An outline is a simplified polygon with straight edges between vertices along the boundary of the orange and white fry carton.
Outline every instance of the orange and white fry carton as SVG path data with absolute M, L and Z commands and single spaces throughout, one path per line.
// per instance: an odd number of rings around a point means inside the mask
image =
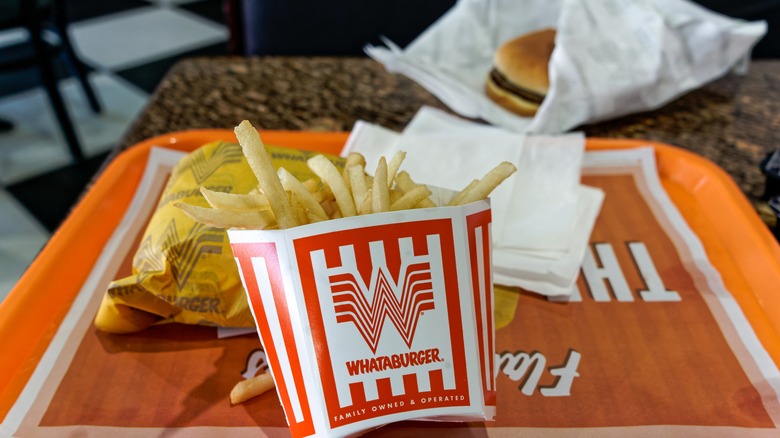
M 495 414 L 493 293 L 490 232 L 491 214 L 489 201 L 481 201 L 460 207 L 438 207 L 343 218 L 282 230 L 228 230 L 231 245 L 286 416 L 293 436 L 354 436 L 389 423 L 404 420 L 477 421 L 492 420 Z

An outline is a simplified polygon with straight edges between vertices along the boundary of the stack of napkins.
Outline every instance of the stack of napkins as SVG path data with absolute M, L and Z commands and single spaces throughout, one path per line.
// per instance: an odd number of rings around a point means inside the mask
M 595 221 L 603 200 L 603 191 L 580 184 L 581 168 L 584 151 L 584 136 L 578 133 L 559 136 L 526 136 L 492 126 L 475 123 L 457 118 L 431 108 L 422 108 L 401 134 L 370 123 L 357 122 L 342 153 L 359 152 L 366 156 L 367 168 L 375 168 L 380 156 L 391 156 L 400 149 L 408 153 L 401 169 L 407 171 L 416 182 L 452 190 L 461 190 L 471 180 L 480 178 L 501 161 L 509 161 L 517 166 L 518 171 L 494 191 L 491 198 L 493 212 L 494 280 L 496 284 L 521 287 L 529 291 L 551 296 L 570 294 L 573 290 Z

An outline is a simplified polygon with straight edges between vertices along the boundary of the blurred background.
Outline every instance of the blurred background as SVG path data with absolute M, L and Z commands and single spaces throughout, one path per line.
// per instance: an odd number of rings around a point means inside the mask
M 226 26 L 222 0 L 105 0 L 66 0 L 62 1 L 71 42 L 88 73 L 89 81 L 101 107 L 99 113 L 93 112 L 68 60 L 60 56 L 52 56 L 58 86 L 83 154 L 83 159 L 75 159 L 69 149 L 37 66 L 19 67 L 19 60 L 34 58 L 35 48 L 30 42 L 30 33 L 24 26 L 2 27 L 9 15 L 9 6 L 2 0 L 0 6 L 0 119 L 13 125 L 0 126 L 0 301 L 5 296 L 77 200 L 82 191 L 134 119 L 169 68 L 184 57 L 228 54 L 229 31 Z M 44 32 L 44 38 L 57 45 L 57 34 Z
M 382 34 L 403 48 L 454 4 L 456 0 L 336 0 L 36 0 L 43 8 L 35 10 L 35 0 L 0 0 L 0 302 L 67 214 L 100 166 L 142 109 L 167 71 L 181 58 L 196 56 L 237 55 L 363 56 L 362 47 L 367 43 L 378 44 Z M 721 0 L 700 0 L 701 5 L 733 17 L 769 21 L 769 32 L 752 53 L 756 58 L 779 58 L 780 46 L 776 22 L 780 19 L 780 0 L 743 1 Z M 52 25 L 41 31 L 40 45 L 49 58 L 36 57 L 35 25 L 39 21 Z M 52 77 L 43 74 L 38 64 L 51 62 Z M 88 86 L 79 81 L 79 69 L 88 78 Z M 72 43 L 76 58 L 68 57 L 68 43 Z M 32 14 L 30 20 L 14 19 L 23 14 Z M 97 102 L 89 99 L 92 92 Z

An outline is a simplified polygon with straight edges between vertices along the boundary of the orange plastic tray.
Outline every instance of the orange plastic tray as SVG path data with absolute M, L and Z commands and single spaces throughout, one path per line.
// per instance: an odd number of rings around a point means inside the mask
M 230 130 L 196 130 L 168 134 L 147 140 L 123 152 L 109 165 L 48 243 L 0 307 L 0 420 L 4 417 L 24 387 L 107 242 L 126 211 L 144 171 L 150 148 L 155 145 L 189 152 L 208 142 L 218 140 L 236 141 Z M 654 147 L 662 184 L 685 219 L 701 240 L 712 263 L 722 276 L 725 284 L 744 312 L 762 343 L 779 367 L 780 360 L 780 247 L 739 189 L 725 172 L 705 158 L 675 147 L 644 141 L 587 139 L 587 150 L 624 149 L 650 145 Z M 265 131 L 262 138 L 268 144 L 313 150 L 338 154 L 348 137 L 348 133 L 330 133 Z

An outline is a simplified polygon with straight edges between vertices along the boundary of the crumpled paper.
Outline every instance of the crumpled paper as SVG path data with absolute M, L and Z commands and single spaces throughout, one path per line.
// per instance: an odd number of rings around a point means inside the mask
M 461 0 L 403 51 L 386 39 L 386 47 L 368 46 L 365 53 L 384 64 L 389 71 L 403 74 L 415 80 L 461 116 L 479 118 L 517 132 L 561 133 L 580 125 L 658 108 L 684 93 L 722 76 L 735 67 L 745 67 L 751 49 L 766 32 L 766 22 L 747 22 L 722 16 L 685 0 L 525 0 Z M 556 45 L 549 66 L 550 90 L 534 118 L 526 118 L 510 113 L 488 99 L 484 92 L 485 77 L 491 69 L 494 52 L 503 42 L 520 35 L 546 27 L 557 28 Z
M 401 169 L 407 171 L 416 182 L 452 190 L 460 190 L 470 181 L 481 177 L 501 161 L 509 161 L 517 166 L 518 171 L 491 194 L 493 217 L 493 256 L 494 280 L 497 284 L 522 287 L 527 290 L 545 295 L 569 295 L 573 289 L 603 197 L 603 191 L 579 184 L 584 150 L 584 136 L 580 133 L 557 136 L 527 136 L 496 127 L 464 120 L 429 107 L 423 107 L 401 134 L 363 121 L 356 123 L 342 153 L 359 152 L 365 156 L 367 169 L 375 168 L 380 156 L 391 156 L 400 149 L 408 153 Z

